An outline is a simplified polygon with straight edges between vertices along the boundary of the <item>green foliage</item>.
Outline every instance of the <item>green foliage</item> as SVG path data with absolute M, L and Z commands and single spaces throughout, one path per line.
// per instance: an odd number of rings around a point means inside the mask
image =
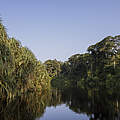
M 0 97 L 3 98 L 7 98 L 7 99 L 18 95 L 19 96 L 28 92 L 39 92 L 40 95 L 41 93 L 46 91 L 49 90 L 50 86 L 50 80 L 53 87 L 56 87 L 63 90 L 67 88 L 79 88 L 83 89 L 88 90 L 100 91 L 104 89 L 108 89 L 111 94 L 115 91 L 116 92 L 120 87 L 120 36 L 117 36 L 113 37 L 109 36 L 94 45 L 89 46 L 87 50 L 88 52 L 84 54 L 76 54 L 71 56 L 68 60 L 63 63 L 56 60 L 48 60 L 43 64 L 39 61 L 38 61 L 33 53 L 27 47 L 23 47 L 19 41 L 14 38 L 9 38 L 4 27 L 0 21 Z
M 50 78 L 46 70 L 44 65 L 39 61 L 36 58 L 32 52 L 27 48 L 22 46 L 20 42 L 14 38 L 9 38 L 3 25 L 0 22 L 0 96 L 3 98 L 9 98 L 13 97 L 17 95 L 20 95 L 27 92 L 28 91 L 37 92 L 41 93 L 46 90 L 49 90 L 50 84 Z
M 46 67 L 46 69 L 50 77 L 52 78 L 58 75 L 59 75 L 59 74 L 61 71 L 61 62 L 60 62 L 56 60 L 46 60 L 48 61 L 44 61 L 46 62 L 44 63 Z
M 120 88 L 120 79 L 119 75 L 120 67 L 120 36 L 117 36 L 113 37 L 109 36 L 97 43 L 88 47 L 88 53 L 82 54 L 76 54 L 71 56 L 68 60 L 69 61 L 64 62 L 61 67 L 61 72 L 59 76 L 57 76 L 55 77 L 57 78 L 52 80 L 52 85 L 61 89 L 62 87 L 62 89 L 66 88 L 66 83 L 70 83 L 68 84 L 67 85 L 67 87 L 76 88 L 93 89 L 97 91 L 99 91 L 103 89 L 111 89 L 112 91 L 118 88 Z M 61 88 L 60 86 L 61 84 Z

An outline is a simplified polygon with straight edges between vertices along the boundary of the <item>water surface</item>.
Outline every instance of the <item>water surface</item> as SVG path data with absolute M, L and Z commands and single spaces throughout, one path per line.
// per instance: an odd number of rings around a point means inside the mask
M 49 93 L 43 93 L 39 95 L 33 93 L 17 97 L 9 102 L 5 101 L 0 101 L 0 120 L 120 120 L 120 96 L 119 92 L 116 91 L 116 93 L 112 94 L 108 91 L 96 92 L 94 91 L 90 93 L 88 91 L 79 89 L 73 89 L 75 90 L 70 89 L 70 90 L 61 91 L 55 90 Z
M 70 110 L 68 106 L 65 105 L 67 104 L 62 104 L 60 105 L 59 105 L 55 107 L 47 107 L 43 116 L 39 118 L 35 119 L 38 120 L 89 120 L 89 118 L 86 114 L 82 113 L 80 114 L 76 113 L 71 110 Z

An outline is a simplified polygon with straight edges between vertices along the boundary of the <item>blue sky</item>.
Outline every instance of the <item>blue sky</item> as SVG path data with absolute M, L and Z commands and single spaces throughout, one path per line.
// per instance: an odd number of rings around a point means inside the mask
M 23 46 L 26 46 L 33 51 L 37 58 L 43 62 L 48 59 L 55 59 L 59 60 L 64 61 L 72 55 L 78 53 L 82 53 L 86 52 L 87 47 L 101 40 L 105 37 L 110 36 L 115 36 L 120 34 L 120 0 L 0 0 L 0 16 L 2 17 L 3 23 L 6 26 L 9 36 L 15 37 L 18 40 L 20 40 Z

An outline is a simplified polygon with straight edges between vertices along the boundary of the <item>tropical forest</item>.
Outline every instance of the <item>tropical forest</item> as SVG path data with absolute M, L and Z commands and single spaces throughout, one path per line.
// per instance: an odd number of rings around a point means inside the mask
M 9 37 L 3 24 L 0 21 L 0 120 L 49 120 L 47 119 L 41 119 L 44 115 L 46 108 L 50 108 L 51 106 L 56 107 L 61 105 L 66 106 L 73 112 L 84 117 L 84 119 L 81 118 L 80 120 L 120 120 L 120 58 L 120 36 L 114 36 L 116 37 L 109 36 L 100 41 L 93 45 L 89 46 L 85 53 L 80 53 L 72 55 L 68 59 L 68 60 L 63 62 L 56 59 L 49 59 L 44 62 L 42 62 L 36 58 L 33 52 L 28 48 L 23 46 L 20 41 L 17 40 L 13 37 Z M 56 120 L 61 120 L 57 118 Z

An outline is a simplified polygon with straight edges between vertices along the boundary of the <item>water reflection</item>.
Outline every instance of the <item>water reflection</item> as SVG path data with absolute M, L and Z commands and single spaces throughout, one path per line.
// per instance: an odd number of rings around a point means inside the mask
M 57 119 L 56 118 L 56 114 L 59 119 L 64 120 L 63 118 L 60 118 L 65 116 L 70 117 L 70 113 L 74 116 L 77 112 L 78 118 L 82 119 L 83 118 L 87 120 L 89 117 L 89 120 L 119 120 L 120 118 L 120 101 L 119 92 L 117 91 L 111 94 L 111 93 L 106 90 L 100 92 L 84 90 L 82 89 L 67 89 L 63 91 L 59 91 L 54 89 L 49 92 L 43 93 L 39 95 L 40 94 L 34 94 L 30 93 L 26 95 L 22 95 L 21 97 L 18 97 L 11 101 L 7 102 L 7 100 L 1 100 L 0 107 L 0 119 L 3 120 L 34 120 L 37 118 L 41 119 L 39 120 L 44 120 L 46 115 L 47 115 L 47 120 L 51 120 L 51 116 L 52 116 L 52 120 L 59 120 Z M 60 111 L 61 108 L 61 113 L 55 111 Z M 72 115 L 70 120 L 73 120 Z
M 8 103 L 7 104 L 5 100 L 3 106 L 1 106 L 1 110 L 0 117 L 1 120 L 35 120 L 36 117 L 38 117 L 42 116 L 44 112 L 46 107 L 49 100 L 49 95 L 45 93 L 41 95 L 36 94 L 32 94 L 24 95 L 20 97 L 18 97 Z M 4 109 L 2 111 L 2 109 L 4 105 Z
M 120 100 L 118 96 L 120 95 L 118 95 L 112 94 L 112 95 L 108 92 L 104 90 L 104 91 L 99 92 L 93 91 L 90 93 L 87 91 L 80 89 L 76 89 L 72 90 L 71 88 L 71 91 L 69 95 L 67 94 L 69 93 L 68 90 L 67 90 L 62 93 L 64 102 L 66 102 L 70 109 L 78 113 L 86 113 L 89 117 L 90 115 L 90 120 L 97 120 L 95 119 L 102 120 L 119 120 L 120 118 Z M 116 98 L 114 97 L 117 96 Z
M 69 109 L 69 106 L 66 106 L 66 104 L 62 104 L 60 105 L 56 106 L 58 107 L 47 107 L 46 110 L 45 114 L 40 118 L 35 120 L 89 120 L 89 117 L 85 114 L 81 113 L 83 114 L 80 114 L 76 113 Z

